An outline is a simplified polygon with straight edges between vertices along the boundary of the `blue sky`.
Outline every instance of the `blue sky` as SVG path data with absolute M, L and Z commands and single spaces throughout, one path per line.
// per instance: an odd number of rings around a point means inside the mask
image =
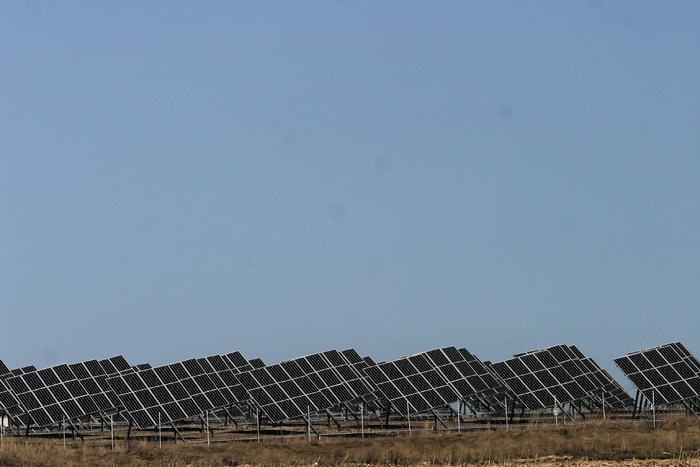
M 561 343 L 574 344 L 613 372 L 612 359 L 631 351 L 680 340 L 697 355 L 700 295 L 700 92 L 700 3 L 693 1 L 400 1 L 240 2 L 132 1 L 0 1 L 0 358 L 11 367 L 33 364 L 39 367 L 122 354 L 132 363 L 160 364 L 235 350 L 271 363 L 332 348 L 353 348 L 380 361 L 447 345 L 464 346 L 484 360 L 501 360 L 517 353 Z

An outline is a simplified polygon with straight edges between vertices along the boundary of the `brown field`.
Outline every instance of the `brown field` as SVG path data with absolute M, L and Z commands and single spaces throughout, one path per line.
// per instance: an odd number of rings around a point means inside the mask
M 250 441 L 207 442 L 203 439 L 175 443 L 172 437 L 159 448 L 159 441 L 130 440 L 128 447 L 124 439 L 117 439 L 112 450 L 110 438 L 89 438 L 84 441 L 68 439 L 64 447 L 62 438 L 5 437 L 0 448 L 0 466 L 198 466 L 307 466 L 390 465 L 413 466 L 489 465 L 510 466 L 536 465 L 541 467 L 558 466 L 700 466 L 700 420 L 691 416 L 665 419 L 655 427 L 648 421 L 636 422 L 607 420 L 583 421 L 564 426 L 540 425 L 457 432 L 427 430 L 395 433 L 366 438 L 327 436 L 309 441 L 301 436 L 285 439 L 264 439 L 260 442 Z

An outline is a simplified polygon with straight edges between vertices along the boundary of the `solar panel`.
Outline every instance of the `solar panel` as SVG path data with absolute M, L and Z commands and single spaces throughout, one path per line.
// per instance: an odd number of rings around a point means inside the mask
M 60 365 L 54 368 L 66 384 L 75 392 L 81 392 L 80 386 L 82 385 L 87 394 L 91 395 L 101 412 L 108 412 L 120 407 L 119 401 L 107 383 L 106 378 L 114 374 L 134 371 L 122 356 L 115 356 L 101 361 L 93 360 L 67 365 Z M 72 379 L 76 379 L 80 380 L 80 384 L 69 384 Z
M 700 396 L 700 363 L 679 341 L 648 349 L 630 353 L 625 356 L 614 359 L 614 362 L 647 399 L 658 404 L 675 404 Z
M 353 365 L 358 364 L 364 364 L 365 362 L 359 354 L 355 349 L 347 349 L 339 352 L 346 362 Z
M 235 370 L 238 372 L 247 371 L 253 368 L 252 367 L 247 359 L 238 351 L 235 351 L 228 354 L 222 356 L 222 358 L 227 365 L 229 369 Z
M 369 379 L 383 397 L 391 403 L 394 410 L 403 415 L 423 412 L 448 405 L 461 399 L 460 390 L 467 391 L 468 385 L 464 387 L 458 383 L 465 381 L 462 372 L 466 368 L 458 369 L 454 363 L 459 362 L 465 362 L 464 358 L 455 347 L 447 347 L 401 358 L 393 361 L 380 363 L 373 366 L 367 366 L 364 370 Z
M 141 404 L 143 412 L 142 417 L 134 417 L 138 419 L 150 416 L 151 421 L 147 426 L 156 426 L 158 422 L 165 423 L 173 422 L 196 416 L 214 408 L 214 403 L 204 395 L 206 391 L 200 381 L 196 379 L 204 374 L 198 372 L 192 363 L 186 366 L 184 361 L 180 363 L 169 365 L 173 375 L 183 370 L 189 373 L 188 377 L 173 381 L 169 378 L 161 379 L 159 375 L 164 372 L 146 371 L 137 375 L 144 381 L 144 388 L 140 388 L 139 383 L 135 381 L 130 381 L 134 396 Z
M 21 406 L 19 401 L 9 387 L 4 383 L 7 378 L 16 374 L 22 374 L 22 371 L 13 370 L 9 370 L 5 364 L 0 359 L 0 412 L 4 415 L 14 419 L 18 416 L 24 413 L 24 409 Z
M 259 358 L 256 358 L 249 361 L 250 365 L 255 369 L 258 368 L 262 368 L 266 366 L 263 360 Z
M 471 388 L 471 392 L 460 389 L 459 391 L 462 396 L 467 399 L 476 396 L 483 398 L 497 397 L 507 392 L 508 388 L 497 378 L 493 374 L 485 364 L 465 348 L 458 349 L 464 362 L 454 361 L 457 368 L 465 378 Z
M 634 406 L 634 400 L 622 387 L 618 382 L 614 380 L 610 374 L 602 368 L 592 359 L 586 357 L 580 361 L 588 372 L 588 377 L 593 380 L 596 387 L 591 393 L 600 403 L 613 408 L 620 409 Z
M 353 354 L 359 356 L 353 349 L 348 349 L 343 353 L 333 350 L 322 353 L 323 357 L 330 363 L 330 368 L 319 372 L 319 375 L 326 384 L 321 387 L 322 392 L 326 390 L 332 394 L 339 403 L 348 403 L 359 399 L 372 393 L 374 389 L 367 381 L 366 377 L 361 370 L 360 365 L 350 363 L 347 357 L 354 358 Z
M 11 370 L 12 375 L 18 375 L 38 370 L 35 366 L 31 365 L 25 367 L 14 369 Z
M 631 399 L 609 375 L 603 372 L 593 360 L 587 357 L 575 346 L 559 345 L 532 351 L 515 355 L 512 359 L 491 364 L 493 370 L 513 392 L 516 397 L 530 410 L 537 410 L 553 406 L 557 403 L 565 403 L 594 398 L 600 395 L 607 405 L 618 406 L 626 404 Z
M 157 426 L 161 423 L 169 423 L 198 415 L 214 407 L 208 402 L 200 406 L 193 403 L 192 397 L 181 380 L 176 377 L 169 379 L 166 375 L 174 376 L 176 372 L 173 368 L 175 364 L 166 366 L 170 371 L 165 371 L 160 367 L 148 369 L 133 373 L 118 375 L 107 380 L 131 418 L 137 426 L 144 429 Z M 159 376 L 164 374 L 164 380 Z
M 302 401 L 302 407 L 298 406 L 286 389 L 281 383 L 291 381 L 291 378 L 279 364 L 253 370 L 239 375 L 239 379 L 252 398 L 264 413 L 274 422 L 299 417 L 306 413 L 307 409 L 311 404 L 306 401 Z M 301 378 L 297 378 L 298 384 L 303 384 Z M 316 411 L 315 404 L 311 410 Z
M 349 350 L 344 354 L 334 350 L 333 350 L 285 361 L 279 364 L 260 367 L 238 375 L 239 380 L 262 411 L 271 421 L 275 422 L 302 417 L 309 411 L 314 412 L 322 411 L 360 398 L 364 395 L 372 393 L 372 388 L 366 384 L 365 378 L 348 360 L 345 355 L 353 355 Z
M 371 412 L 381 410 L 382 406 L 379 402 L 377 390 L 370 379 L 367 376 L 364 369 L 370 366 L 374 366 L 377 364 L 369 357 L 362 357 L 353 349 L 349 349 L 338 352 L 343 358 L 354 370 L 357 380 L 348 379 L 348 384 L 353 387 L 357 394 L 363 394 L 360 398 L 355 401 L 346 404 L 347 406 L 356 410 L 359 409 L 360 402 L 363 408 Z M 367 393 L 368 389 L 371 392 Z
M 235 375 L 235 367 L 229 355 L 224 356 L 218 355 L 188 360 L 158 367 L 148 368 L 135 373 L 118 375 L 107 380 L 136 425 L 143 429 L 176 422 L 201 415 L 210 410 L 226 408 L 238 415 L 242 414 L 239 405 L 248 397 Z M 243 360 L 237 360 L 242 365 L 248 364 Z
M 131 366 L 122 355 L 117 356 L 108 358 L 108 359 L 98 361 L 98 363 L 102 368 L 105 374 L 113 374 L 132 370 Z
M 24 373 L 6 379 L 7 386 L 13 392 L 32 423 L 40 427 L 60 424 L 64 421 L 116 410 L 118 406 L 110 390 L 103 383 L 108 371 L 117 371 L 117 367 L 108 365 L 106 369 L 95 360 L 68 365 L 62 365 Z M 125 360 L 120 356 L 107 360 L 117 362 L 121 368 Z
M 16 425 L 25 425 L 29 421 L 26 415 L 25 409 L 22 407 L 20 402 L 11 389 L 7 386 L 5 381 L 9 374 L 0 376 L 0 410 L 4 415 L 9 417 Z

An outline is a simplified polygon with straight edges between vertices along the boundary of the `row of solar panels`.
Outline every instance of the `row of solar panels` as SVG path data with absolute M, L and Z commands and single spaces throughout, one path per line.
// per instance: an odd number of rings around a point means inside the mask
M 272 422 L 281 422 L 340 407 L 373 404 L 404 415 L 425 412 L 459 402 L 500 411 L 510 399 L 533 411 L 573 402 L 585 403 L 591 410 L 605 406 L 612 408 L 632 407 L 636 403 L 609 374 L 574 346 L 559 345 L 518 355 L 498 363 L 483 362 L 464 348 L 445 347 L 387 362 L 376 363 L 369 357 L 362 357 L 353 349 L 323 352 L 267 366 L 260 359 L 248 360 L 239 352 L 187 360 L 153 368 L 148 364 L 132 366 L 121 356 L 36 370 L 33 366 L 11 371 L 0 361 L 0 411 L 17 426 L 52 427 L 70 421 L 117 415 L 144 429 L 197 417 L 214 410 L 229 416 L 246 416 L 254 407 Z M 700 364 L 680 342 L 629 354 L 614 361 L 647 399 L 672 405 L 700 396 Z

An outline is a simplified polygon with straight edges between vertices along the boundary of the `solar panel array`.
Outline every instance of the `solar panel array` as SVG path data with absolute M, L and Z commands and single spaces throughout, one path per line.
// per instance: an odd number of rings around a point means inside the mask
M 108 359 L 99 361 L 95 360 L 67 365 L 65 364 L 40 370 L 31 371 L 7 378 L 5 382 L 8 388 L 12 391 L 33 424 L 39 427 L 62 424 L 66 420 L 70 420 L 102 413 L 114 412 L 119 405 L 105 382 L 107 376 L 123 371 L 133 371 L 122 355 Z
M 497 381 L 480 360 L 464 349 L 459 350 L 454 347 L 446 347 L 367 367 L 364 371 L 383 397 L 391 403 L 394 410 L 402 414 L 419 413 L 451 404 L 469 397 L 475 397 L 479 395 L 490 396 L 506 390 L 504 386 Z
M 459 395 L 455 389 L 449 385 L 442 373 L 436 370 L 437 364 L 430 359 L 425 352 L 393 361 L 380 363 L 373 367 L 368 367 L 365 371 L 371 381 L 386 400 L 390 402 L 395 411 L 404 415 L 415 413 L 425 412 L 431 409 L 446 406 L 460 399 Z M 449 361 L 440 348 L 436 351 L 431 351 L 438 361 Z
M 483 362 L 465 348 L 445 347 L 378 364 L 371 357 L 362 357 L 353 349 L 327 351 L 267 366 L 261 359 L 248 360 L 239 352 L 192 359 L 158 367 L 146 363 L 132 366 L 121 356 L 37 370 L 34 366 L 11 370 L 0 360 L 0 413 L 11 418 L 15 426 L 57 427 L 65 421 L 89 421 L 115 412 L 144 430 L 213 413 L 229 416 L 250 417 L 250 407 L 258 407 L 265 418 L 274 423 L 305 417 L 308 412 L 317 413 L 344 407 L 354 410 L 362 403 L 365 410 L 380 410 L 390 406 L 395 413 L 406 415 L 443 408 L 459 401 L 491 410 L 502 403 L 505 394 L 515 397 L 529 410 L 538 410 L 562 403 L 586 400 L 590 406 L 629 407 L 636 403 L 609 374 L 574 346 L 560 345 L 516 355 L 511 359 L 493 364 Z M 681 344 L 677 343 L 627 355 L 615 361 L 646 396 L 655 395 L 660 402 L 671 403 L 698 396 L 700 392 L 700 364 Z
M 700 363 L 679 341 L 648 349 L 630 353 L 625 356 L 614 359 L 614 362 L 647 399 L 658 404 L 674 404 L 700 396 Z
M 593 360 L 587 357 L 574 346 L 559 345 L 548 348 L 515 355 L 512 359 L 490 365 L 495 372 L 513 392 L 515 396 L 530 410 L 537 410 L 552 407 L 557 403 L 567 403 L 589 399 L 603 393 L 607 396 L 606 404 L 610 405 L 619 400 L 627 402 L 631 400 L 624 397 L 624 390 L 618 385 L 611 385 L 612 378 L 601 372 Z
M 252 399 L 264 414 L 273 422 L 278 422 L 305 416 L 309 412 L 319 412 L 360 398 L 372 392 L 372 388 L 367 385 L 364 377 L 348 359 L 356 359 L 349 350 L 344 355 L 334 350 L 324 352 L 290 360 L 277 364 L 254 369 L 249 372 L 238 375 L 240 381 Z
M 206 412 L 214 409 L 226 407 L 236 407 L 245 400 L 246 395 L 236 377 L 237 364 L 244 366 L 249 363 L 238 361 L 238 355 L 229 354 L 225 356 L 214 356 L 184 361 L 127 374 L 117 375 L 107 380 L 136 426 L 145 429 L 202 415 Z

